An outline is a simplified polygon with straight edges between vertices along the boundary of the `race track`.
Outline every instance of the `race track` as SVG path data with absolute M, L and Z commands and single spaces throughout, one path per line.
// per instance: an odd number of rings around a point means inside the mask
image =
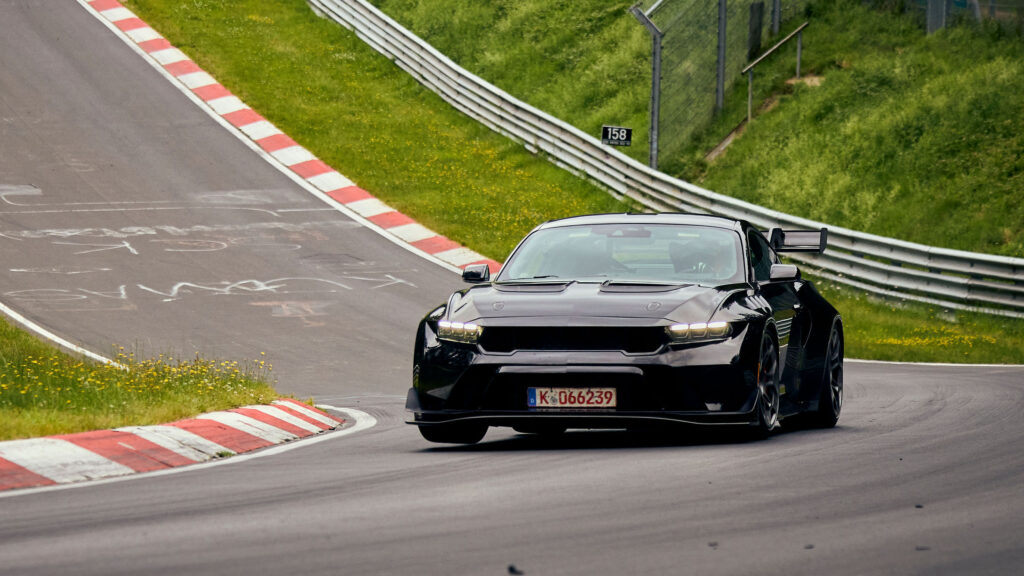
M 371 414 L 377 426 L 264 457 L 117 482 L 0 495 L 0 574 L 509 574 L 509 565 L 526 574 L 773 574 L 1015 574 L 1024 563 L 1024 455 L 1024 369 L 847 363 L 845 411 L 836 430 L 786 432 L 757 443 L 694 430 L 666 440 L 615 432 L 573 432 L 552 443 L 493 429 L 479 446 L 445 448 L 427 444 L 403 419 L 415 322 L 460 282 L 457 276 L 400 248 L 314 198 L 211 119 L 76 2 L 0 2 L 0 300 L 46 328 L 102 354 L 119 345 L 152 353 L 242 358 L 268 353 L 282 391 Z

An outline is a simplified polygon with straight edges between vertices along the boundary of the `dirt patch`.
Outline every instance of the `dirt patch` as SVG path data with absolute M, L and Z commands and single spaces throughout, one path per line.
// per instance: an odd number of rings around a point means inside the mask
M 785 81 L 787 85 L 794 85 L 800 83 L 814 87 L 820 86 L 824 79 L 823 76 L 813 75 L 807 75 L 799 78 L 791 78 Z

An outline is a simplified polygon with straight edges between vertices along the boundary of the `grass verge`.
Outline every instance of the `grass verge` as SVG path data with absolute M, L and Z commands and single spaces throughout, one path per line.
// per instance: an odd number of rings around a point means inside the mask
M 154 359 L 137 359 L 134 354 L 120 349 L 113 359 L 126 368 L 80 360 L 44 343 L 0 318 L 0 441 L 134 425 L 160 424 L 193 416 L 199 413 L 270 401 L 280 397 L 268 382 L 269 366 L 261 359 L 242 364 L 203 359 L 179 360 L 161 355 Z
M 912 362 L 1015 364 L 1024 362 L 1024 320 L 941 308 L 910 301 L 878 297 L 841 284 L 814 278 L 808 275 L 820 292 L 839 310 L 843 317 L 846 340 L 846 356 L 852 358 Z
M 500 261 L 528 229 L 542 220 L 583 213 L 620 211 L 625 208 L 602 192 L 462 116 L 340 26 L 315 17 L 303 1 L 180 2 L 172 0 L 125 0 L 126 4 L 252 106 L 319 156 L 379 197 L 434 229 Z M 836 303 L 846 320 L 849 356 L 890 360 L 1019 363 L 1024 349 L 1024 323 L 1018 320 L 948 312 L 915 303 L 878 300 L 851 289 L 821 283 L 822 291 Z

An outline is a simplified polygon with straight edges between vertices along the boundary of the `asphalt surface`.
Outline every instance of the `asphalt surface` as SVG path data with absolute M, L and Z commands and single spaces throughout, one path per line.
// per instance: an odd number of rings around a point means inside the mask
M 614 432 L 573 432 L 552 443 L 493 429 L 478 447 L 436 448 L 403 423 L 414 323 L 459 282 L 456 276 L 401 249 L 322 206 L 211 120 L 76 3 L 0 2 L 0 300 L 63 336 L 103 353 L 113 344 L 159 352 L 245 358 L 267 351 L 282 390 L 365 411 L 379 420 L 375 428 L 266 457 L 127 481 L 0 497 L 0 574 L 239 574 L 243 573 L 508 574 L 510 564 L 525 574 L 590 573 L 1015 574 L 1024 563 L 1024 453 L 1017 444 L 1024 432 L 1024 369 L 847 364 L 847 403 L 837 430 L 790 431 L 756 443 L 690 429 L 668 439 Z
M 455 275 L 383 240 L 302 190 L 210 118 L 75 2 L 16 2 L 0 1 L 0 259 L 3 263 L 0 300 L 53 331 L 102 354 L 115 354 L 112 344 L 147 355 L 164 354 L 249 359 L 266 352 L 285 389 L 307 397 L 340 390 L 404 391 L 411 368 L 394 360 L 411 355 L 413 335 L 408 322 L 423 315 L 460 283 Z

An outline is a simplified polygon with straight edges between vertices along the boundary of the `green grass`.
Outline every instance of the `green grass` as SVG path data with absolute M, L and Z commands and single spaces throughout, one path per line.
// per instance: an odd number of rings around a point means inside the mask
M 1024 362 L 1024 321 L 1005 317 L 945 309 L 904 300 L 877 297 L 847 286 L 810 277 L 819 291 L 842 313 L 846 339 L 846 356 L 852 358 L 916 362 L 1015 364 Z
M 781 81 L 792 74 L 792 55 L 782 55 L 757 78 L 762 91 L 776 90 L 776 106 L 759 114 L 721 158 L 707 166 L 696 160 L 745 114 L 728 113 L 693 145 L 681 171 L 710 189 L 775 209 L 850 228 L 925 244 L 1018 257 L 1024 256 L 1024 202 L 1019 202 L 1024 183 L 1024 112 L 1019 95 L 1024 92 L 1024 41 L 996 26 L 963 25 L 926 37 L 910 18 L 868 9 L 855 2 L 818 0 L 814 5 L 810 27 L 805 31 L 804 72 L 822 76 L 821 86 L 785 86 Z M 745 103 L 745 97 L 734 94 L 730 104 Z
M 784 81 L 794 75 L 795 41 L 755 70 L 756 106 L 772 94 L 777 106 L 757 119 L 718 162 L 708 166 L 702 158 L 746 117 L 746 79 L 731 87 L 723 112 L 679 153 L 662 154 L 660 166 L 666 172 L 702 183 L 710 189 L 794 214 L 850 228 L 926 244 L 1005 255 L 1024 256 L 1024 203 L 1017 201 L 1024 182 L 1024 111 L 1018 100 L 1024 89 L 1024 41 L 1006 26 L 965 24 L 926 37 L 917 18 L 865 7 L 859 0 L 816 0 L 803 16 L 791 19 L 782 34 L 806 18 L 812 25 L 804 32 L 803 73 L 823 75 L 821 87 L 787 86 Z M 554 2 L 547 0 L 499 0 L 475 4 L 452 0 L 372 0 L 377 6 L 471 71 L 515 95 L 595 136 L 603 123 L 635 126 L 635 146 L 624 151 L 641 161 L 646 159 L 650 48 L 647 33 L 626 10 L 632 2 L 597 0 Z
M 218 3 L 205 1 L 127 0 L 128 5 L 248 103 L 315 153 L 377 196 L 429 226 L 500 261 L 524 232 L 540 221 L 573 214 L 623 210 L 622 206 L 600 191 L 466 119 L 339 26 L 313 16 L 303 1 Z M 946 312 L 932 307 L 875 300 L 850 289 L 822 286 L 846 318 L 849 355 L 870 358 L 926 361 L 1017 362 L 1024 360 L 1024 322 L 993 317 Z M 898 36 L 918 34 L 908 26 L 903 32 L 887 31 L 877 43 L 895 42 Z M 772 112 L 762 116 L 738 143 L 751 139 Z M 823 72 L 828 57 L 818 55 L 820 62 L 808 57 L 812 68 Z M 805 90 L 798 88 L 778 105 L 779 112 Z M 765 73 L 764 92 L 772 91 L 775 81 Z M 814 24 L 827 36 L 826 19 Z M 851 66 L 837 65 L 828 69 L 844 73 Z M 968 350 L 955 349 L 954 342 L 967 342 Z M 509 31 L 505 37 L 510 45 L 518 35 Z M 535 27 L 544 24 L 544 19 L 531 17 Z M 853 54 L 836 62 L 854 62 Z M 448 14 L 453 22 L 467 17 Z M 725 158 L 741 154 L 731 148 Z M 437 17 L 435 25 L 441 27 L 446 19 Z M 491 10 L 472 4 L 474 10 Z M 784 72 L 775 73 L 780 83 Z
M 651 40 L 649 34 L 627 10 L 634 2 L 630 0 L 575 0 L 571 2 L 552 2 L 548 0 L 489 0 L 485 2 L 467 2 L 459 0 L 370 0 L 372 4 L 429 42 L 462 66 L 515 96 L 597 137 L 603 124 L 633 127 L 633 146 L 619 150 L 646 163 L 648 156 Z
M 193 416 L 199 413 L 270 401 L 279 397 L 268 381 L 270 367 L 261 359 L 244 364 L 195 358 L 183 361 L 161 355 L 153 359 L 137 359 L 134 353 L 118 349 L 113 359 L 127 369 L 79 359 L 63 353 L 0 318 L 0 440 L 68 433 L 130 425 L 159 424 Z

